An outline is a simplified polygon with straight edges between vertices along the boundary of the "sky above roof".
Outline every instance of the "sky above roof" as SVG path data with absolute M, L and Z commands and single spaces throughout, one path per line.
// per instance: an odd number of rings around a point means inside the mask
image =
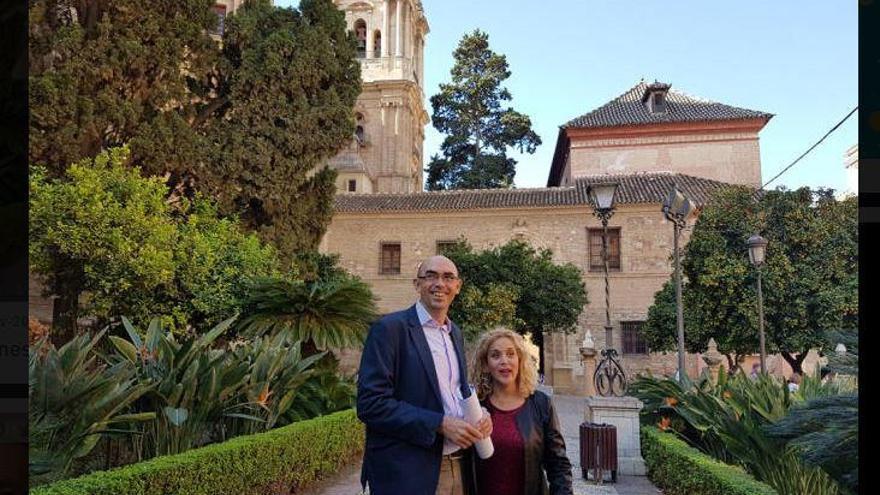
M 430 116 L 432 110 L 428 98 L 439 91 L 439 84 L 449 81 L 453 60 L 452 53 L 463 35 L 478 28 L 488 33 L 491 49 L 506 56 L 512 75 L 504 84 L 513 95 L 512 108 L 528 115 L 543 143 L 533 155 L 510 154 L 517 159 L 516 187 L 542 187 L 546 185 L 559 126 L 618 97 L 640 81 L 661 81 L 684 93 L 733 106 L 775 114 L 760 134 L 763 181 L 769 180 L 810 147 L 857 105 L 857 2 L 793 1 L 760 2 L 752 0 L 722 4 L 700 0 L 657 2 L 653 0 L 556 0 L 544 3 L 492 0 L 422 0 L 430 28 L 425 47 L 425 106 Z M 769 186 L 847 188 L 844 152 L 858 141 L 856 113 L 806 157 Z M 426 165 L 439 149 L 444 136 L 429 125 L 425 128 L 424 159 Z M 275 0 L 276 6 L 298 6 L 298 0 Z

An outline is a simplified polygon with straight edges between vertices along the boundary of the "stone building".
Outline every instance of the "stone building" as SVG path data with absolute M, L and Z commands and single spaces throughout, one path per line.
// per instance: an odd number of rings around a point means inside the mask
M 773 115 L 696 98 L 674 90 L 669 84 L 640 82 L 614 100 L 560 127 L 546 188 L 400 193 L 338 194 L 335 214 L 320 250 L 340 254 L 343 266 L 369 283 L 379 298 L 382 312 L 404 308 L 416 299 L 411 283 L 418 261 L 441 250 L 443 244 L 463 237 L 480 250 L 518 239 L 553 251 L 555 262 L 570 262 L 582 269 L 590 301 L 583 310 L 576 334 L 545 336 L 545 381 L 561 393 L 576 393 L 584 374 L 579 355 L 580 344 L 589 329 L 598 347 L 604 347 L 604 277 L 601 254 L 601 223 L 592 214 L 587 192 L 590 184 L 613 181 L 619 184 L 616 210 L 609 224 L 610 302 L 613 331 L 612 346 L 621 351 L 626 372 L 674 373 L 676 353 L 650 353 L 641 338 L 640 329 L 655 294 L 671 274 L 673 228 L 661 212 L 661 203 L 674 183 L 699 207 L 718 189 L 728 184 L 760 185 L 761 177 L 758 133 Z M 704 365 L 698 355 L 687 355 L 687 373 L 697 375 Z M 348 352 L 343 362 L 356 367 L 357 352 Z M 685 229 L 683 243 L 690 233 Z
M 338 171 L 337 190 L 341 192 L 366 193 L 410 193 L 422 190 L 423 179 L 422 162 L 423 157 L 424 127 L 428 122 L 428 115 L 424 107 L 423 76 L 424 62 L 423 58 L 425 38 L 429 30 L 420 0 L 334 0 L 335 4 L 344 11 L 347 25 L 357 38 L 362 81 L 362 91 L 355 105 L 356 132 L 353 141 L 328 163 Z

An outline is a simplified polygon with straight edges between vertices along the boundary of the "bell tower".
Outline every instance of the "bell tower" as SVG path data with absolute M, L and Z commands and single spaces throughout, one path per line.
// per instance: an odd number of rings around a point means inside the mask
M 355 33 L 358 44 L 357 54 L 361 67 L 362 91 L 355 105 L 356 131 L 351 143 L 328 163 L 338 171 L 337 193 L 356 192 L 409 193 L 423 190 L 423 172 L 422 168 L 424 129 L 429 119 L 424 106 L 423 78 L 425 37 L 429 31 L 421 0 L 333 0 L 337 7 L 344 12 L 348 29 Z

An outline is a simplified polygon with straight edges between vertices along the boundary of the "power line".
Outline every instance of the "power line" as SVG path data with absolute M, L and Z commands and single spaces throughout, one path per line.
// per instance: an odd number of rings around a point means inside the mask
M 857 106 L 852 110 L 839 122 L 833 127 L 820 139 L 790 164 L 787 166 L 775 176 L 762 185 L 760 189 L 764 189 L 769 184 L 778 178 L 814 149 L 826 138 L 838 128 L 853 114 L 858 110 L 858 106 Z

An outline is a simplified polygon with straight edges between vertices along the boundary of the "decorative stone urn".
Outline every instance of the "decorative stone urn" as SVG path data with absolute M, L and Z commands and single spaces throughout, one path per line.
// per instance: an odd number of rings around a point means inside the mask
M 711 338 L 708 344 L 708 351 L 702 355 L 702 358 L 709 368 L 710 376 L 713 384 L 717 384 L 720 367 L 724 356 L 717 349 L 717 345 L 713 338 Z
M 579 350 L 582 357 L 582 361 L 584 372 L 584 376 L 581 391 L 585 396 L 592 396 L 596 395 L 595 385 L 593 382 L 593 377 L 596 370 L 597 364 L 595 344 L 591 333 L 588 329 L 581 346 Z

